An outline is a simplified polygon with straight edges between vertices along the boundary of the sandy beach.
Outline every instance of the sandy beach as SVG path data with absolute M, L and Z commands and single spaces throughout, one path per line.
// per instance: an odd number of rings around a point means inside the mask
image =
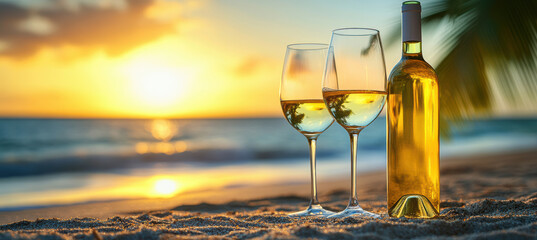
M 172 239 L 180 238 L 205 239 L 235 238 L 288 239 L 306 238 L 325 239 L 519 239 L 537 239 L 537 151 L 520 152 L 447 159 L 441 162 L 441 217 L 430 220 L 389 218 L 386 214 L 386 199 L 385 174 L 381 172 L 359 175 L 359 196 L 362 208 L 382 215 L 382 219 L 368 219 L 350 218 L 333 220 L 318 218 L 295 219 L 287 217 L 287 213 L 305 208 L 308 202 L 309 187 L 302 184 L 267 186 L 253 188 L 243 187 L 187 194 L 168 199 L 146 199 L 93 203 L 25 210 L 0 213 L 0 235 L 0 239 Z M 348 179 L 334 179 L 319 183 L 320 198 L 325 208 L 336 211 L 341 210 L 346 206 L 348 195 Z

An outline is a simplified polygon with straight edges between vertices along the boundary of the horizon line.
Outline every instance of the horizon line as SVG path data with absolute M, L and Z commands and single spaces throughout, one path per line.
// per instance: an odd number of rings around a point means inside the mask
M 60 117 L 26 116 L 0 116 L 0 120 L 154 120 L 158 119 L 175 120 L 230 120 L 253 119 L 279 119 L 277 118 L 285 119 L 284 115 L 280 116 L 275 116 L 268 115 L 264 116 L 236 116 L 224 117 L 226 116 L 218 117 L 64 117 L 58 116 Z M 537 114 L 534 115 L 517 115 L 509 116 L 505 115 L 493 116 L 487 116 L 471 118 L 461 119 L 465 121 L 493 119 L 537 119 Z M 379 115 L 379 117 L 386 117 L 383 115 Z
M 18 120 L 18 119 L 22 120 L 26 119 L 39 120 L 153 120 L 158 119 L 181 120 L 203 120 L 216 119 L 214 120 L 221 119 L 223 120 L 228 119 L 232 120 L 235 119 L 263 119 L 280 118 L 284 119 L 284 117 L 274 116 L 266 115 L 268 116 L 233 116 L 227 117 L 223 116 L 219 117 L 64 117 L 60 116 L 56 117 L 32 116 L 0 116 L 0 120 Z

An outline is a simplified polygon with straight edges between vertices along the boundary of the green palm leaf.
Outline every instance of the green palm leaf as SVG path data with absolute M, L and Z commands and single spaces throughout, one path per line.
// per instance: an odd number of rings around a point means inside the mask
M 515 106 L 523 104 L 527 108 L 536 109 L 537 89 L 537 1 L 531 0 L 510 1 L 500 0 L 439 0 L 431 3 L 423 4 L 423 23 L 425 28 L 447 23 L 450 26 L 445 34 L 446 38 L 441 45 L 441 49 L 449 49 L 436 68 L 439 77 L 440 95 L 440 111 L 442 120 L 457 120 L 494 113 L 495 94 L 502 95 L 509 106 Z

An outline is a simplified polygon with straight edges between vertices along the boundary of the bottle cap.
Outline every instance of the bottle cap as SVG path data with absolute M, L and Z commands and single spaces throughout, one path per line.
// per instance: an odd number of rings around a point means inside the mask
M 411 11 L 416 11 L 421 12 L 421 5 L 419 1 L 404 1 L 402 5 L 402 12 Z
M 419 1 L 405 1 L 402 5 L 402 38 L 403 42 L 421 42 L 421 6 Z

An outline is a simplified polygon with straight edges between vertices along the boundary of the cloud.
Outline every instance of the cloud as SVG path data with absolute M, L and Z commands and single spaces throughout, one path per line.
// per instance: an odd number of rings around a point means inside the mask
M 18 27 L 20 30 L 35 34 L 36 35 L 48 35 L 52 33 L 55 29 L 54 25 L 47 19 L 39 16 L 40 15 L 31 15 L 30 17 L 26 19 L 19 23 Z
M 235 67 L 234 71 L 237 76 L 244 77 L 248 77 L 254 74 L 262 67 L 263 63 L 263 62 L 260 58 L 256 57 L 249 57 L 244 59 Z
M 0 2 L 0 41 L 7 45 L 0 54 L 4 56 L 15 58 L 22 58 L 31 56 L 43 48 L 50 47 L 74 46 L 88 52 L 103 50 L 110 55 L 118 55 L 126 52 L 142 44 L 149 42 L 176 31 L 176 23 L 182 19 L 174 19 L 167 22 L 155 17 L 156 12 L 152 11 L 152 16 L 147 14 L 147 9 L 154 9 L 154 6 L 163 2 L 162 0 L 140 0 L 118 1 L 126 4 L 107 4 L 111 1 L 92 1 L 99 4 L 80 3 L 72 5 L 73 1 L 58 0 L 50 2 L 48 6 L 37 9 L 8 2 Z

